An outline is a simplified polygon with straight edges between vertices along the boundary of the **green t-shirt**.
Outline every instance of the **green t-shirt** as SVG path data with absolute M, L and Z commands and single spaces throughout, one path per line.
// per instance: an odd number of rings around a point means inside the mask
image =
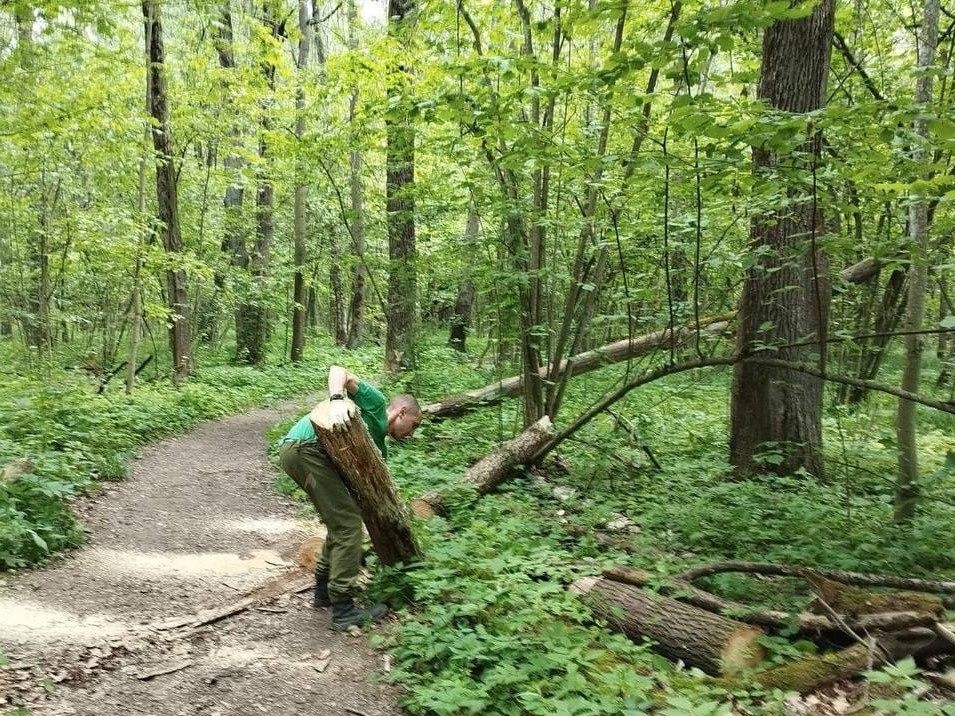
M 385 440 L 387 432 L 387 400 L 383 394 L 365 381 L 359 381 L 357 390 L 349 396 L 357 405 L 371 437 L 381 452 L 383 458 L 387 458 L 387 446 Z M 282 441 L 309 441 L 316 440 L 316 434 L 308 415 L 305 415 L 291 428 Z

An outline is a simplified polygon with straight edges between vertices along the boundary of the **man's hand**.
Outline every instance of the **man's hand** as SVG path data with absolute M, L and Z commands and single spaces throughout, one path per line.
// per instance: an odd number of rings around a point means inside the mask
M 329 401 L 327 413 L 328 428 L 334 432 L 345 432 L 352 416 L 350 410 L 354 404 L 349 399 L 337 399 Z

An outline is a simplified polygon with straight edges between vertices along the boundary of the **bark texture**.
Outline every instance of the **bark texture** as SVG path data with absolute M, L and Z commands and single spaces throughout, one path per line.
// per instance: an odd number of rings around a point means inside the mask
M 156 154 L 156 189 L 159 225 L 165 251 L 173 257 L 183 251 L 180 229 L 177 184 L 177 173 L 174 161 L 173 140 L 166 80 L 165 59 L 160 6 L 156 0 L 142 0 L 148 61 L 147 84 L 150 114 L 154 121 L 152 132 L 153 143 Z M 172 267 L 166 270 L 165 285 L 170 316 L 169 340 L 173 361 L 173 374 L 177 380 L 188 376 L 192 367 L 192 360 L 187 281 L 184 269 Z M 175 267 L 176 259 L 171 257 L 171 262 Z
M 639 588 L 605 579 L 587 578 L 578 581 L 571 587 L 591 609 L 597 617 L 606 621 L 611 628 L 635 640 L 649 640 L 654 642 L 654 649 L 671 660 L 680 660 L 688 665 L 698 667 L 707 673 L 732 675 L 760 663 L 765 653 L 757 640 L 764 634 L 760 629 Z
M 752 218 L 751 249 L 757 258 L 745 277 L 739 315 L 738 348 L 745 353 L 760 344 L 789 344 L 812 338 L 825 341 L 830 297 L 826 257 L 816 241 L 825 230 L 815 198 L 803 187 L 819 154 L 821 137 L 817 134 L 797 153 L 778 154 L 766 147 L 753 148 L 753 169 L 756 182 L 780 182 L 780 173 L 792 173 L 791 164 L 803 164 L 795 172 L 800 175 L 788 191 L 788 207 Z M 740 363 L 735 367 L 731 398 L 730 462 L 743 473 L 768 470 L 786 474 L 802 468 L 821 478 L 824 474 L 821 453 L 822 378 L 752 363 Z M 834 0 L 822 0 L 807 18 L 777 22 L 765 30 L 759 97 L 775 110 L 799 115 L 824 106 L 833 30 Z M 824 368 L 825 352 L 824 344 L 780 349 L 776 357 L 791 362 L 817 362 Z M 758 460 L 767 447 L 781 453 L 781 459 L 770 464 Z
M 353 245 L 352 249 L 356 260 L 354 264 L 352 276 L 351 297 L 349 303 L 348 328 L 346 347 L 355 349 L 362 341 L 366 287 L 366 269 L 364 263 L 365 239 L 364 204 L 364 187 L 361 173 L 363 162 L 362 151 L 357 148 L 358 140 L 358 109 L 359 91 L 356 85 L 350 96 L 348 120 L 352 148 L 349 153 L 349 187 L 351 215 L 349 222 Z M 348 0 L 348 50 L 357 50 L 357 34 L 358 12 L 356 0 Z
M 401 501 L 379 449 L 374 445 L 356 406 L 349 400 L 351 418 L 345 431 L 332 431 L 325 417 L 329 401 L 321 403 L 312 414 L 312 421 L 318 437 L 329 456 L 339 469 L 359 507 L 362 517 L 380 561 L 385 565 L 410 564 L 422 556 L 412 529 L 410 514 Z
M 473 489 L 479 496 L 490 493 L 511 476 L 518 467 L 526 463 L 555 435 L 549 417 L 545 416 L 515 437 L 504 443 L 473 465 L 465 474 L 462 484 Z M 412 510 L 418 517 L 429 518 L 444 510 L 444 498 L 440 492 L 434 491 L 421 496 L 412 502 Z

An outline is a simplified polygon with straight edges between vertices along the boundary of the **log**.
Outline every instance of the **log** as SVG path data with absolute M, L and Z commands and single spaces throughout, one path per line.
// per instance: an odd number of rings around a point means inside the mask
M 637 337 L 622 339 L 593 350 L 578 354 L 567 360 L 562 361 L 554 376 L 550 376 L 552 366 L 540 366 L 539 371 L 543 378 L 552 379 L 561 375 L 569 366 L 572 377 L 612 364 L 646 355 L 656 350 L 684 345 L 695 336 L 697 327 L 695 322 L 674 329 L 672 341 L 670 329 L 664 329 Z M 445 397 L 440 401 L 422 407 L 424 415 L 433 419 L 456 417 L 481 407 L 498 404 L 505 398 L 519 395 L 523 389 L 523 376 L 512 376 L 481 388 Z M 878 273 L 882 264 L 880 260 L 870 257 L 844 268 L 839 274 L 843 282 L 852 284 L 866 282 Z M 716 336 L 728 333 L 730 322 L 736 317 L 734 312 L 701 319 L 699 326 L 703 336 Z
M 409 564 L 420 559 L 421 552 L 412 529 L 411 516 L 401 501 L 387 467 L 378 449 L 373 443 L 357 407 L 351 400 L 345 399 L 349 413 L 349 420 L 344 430 L 332 431 L 328 418 L 329 400 L 321 403 L 309 414 L 317 436 L 328 455 L 338 468 L 357 504 L 379 560 L 385 565 Z
M 842 624 L 820 614 L 802 612 L 794 614 L 775 610 L 753 609 L 742 603 L 722 598 L 680 579 L 673 578 L 661 583 L 659 576 L 642 570 L 619 566 L 604 570 L 603 577 L 636 587 L 648 587 L 652 585 L 661 593 L 700 608 L 754 625 L 770 629 L 781 630 L 795 626 L 800 633 L 810 637 L 825 634 L 846 634 L 846 625 L 853 631 L 893 631 L 916 627 L 929 627 L 935 623 L 936 614 L 928 610 L 887 611 L 861 614 L 845 619 Z M 885 606 L 898 607 L 889 600 Z
M 724 617 L 682 602 L 632 586 L 602 578 L 584 578 L 574 583 L 571 587 L 591 609 L 596 616 L 605 621 L 611 629 L 621 632 L 633 640 L 651 640 L 655 650 L 674 661 L 679 660 L 713 675 L 732 675 L 757 665 L 766 654 L 757 640 L 763 635 L 763 631 L 750 625 Z
M 567 360 L 562 361 L 555 377 L 570 369 L 570 376 L 576 376 L 604 366 L 643 356 L 657 350 L 685 344 L 696 335 L 696 324 L 676 327 L 673 332 L 665 329 L 630 339 L 623 339 L 574 356 Z M 519 395 L 523 388 L 523 376 L 513 376 L 481 388 L 447 397 L 438 402 L 424 406 L 422 410 L 425 416 L 435 419 L 459 416 L 477 408 L 496 404 L 508 397 Z M 716 336 L 727 332 L 733 313 L 701 319 L 700 329 L 704 336 Z M 547 379 L 551 366 L 541 366 L 539 370 L 541 377 Z
M 503 443 L 468 469 L 460 485 L 473 489 L 480 496 L 490 493 L 514 473 L 515 469 L 527 461 L 554 436 L 552 425 L 549 416 L 544 416 L 517 436 Z M 412 511 L 419 517 L 427 519 L 445 511 L 444 496 L 440 491 L 432 491 L 421 496 L 412 502 Z

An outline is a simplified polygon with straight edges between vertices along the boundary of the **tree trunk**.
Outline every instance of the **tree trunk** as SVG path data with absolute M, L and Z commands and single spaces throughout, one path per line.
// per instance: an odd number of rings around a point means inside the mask
M 504 443 L 469 468 L 461 482 L 461 486 L 471 489 L 478 495 L 489 494 L 514 473 L 515 469 L 530 460 L 555 435 L 549 417 L 544 416 L 537 422 L 510 440 Z M 432 491 L 412 501 L 412 510 L 418 517 L 427 518 L 444 511 L 444 495 L 438 491 Z
M 899 455 L 894 516 L 896 522 L 908 522 L 915 516 L 919 494 L 916 423 L 916 403 L 902 399 L 898 405 L 896 428 Z M 922 327 L 927 286 L 928 262 L 928 199 L 915 196 L 909 211 L 909 225 L 912 253 L 909 274 L 906 310 L 902 326 L 905 331 L 919 331 Z M 940 7 L 939 0 L 925 0 L 918 49 L 918 62 L 919 72 L 916 82 L 915 101 L 921 108 L 931 104 L 933 92 L 933 76 L 929 70 L 934 64 L 937 44 Z M 915 334 L 904 336 L 905 354 L 901 388 L 913 392 L 918 390 L 921 374 L 921 360 L 925 337 Z M 916 138 L 913 150 L 913 159 L 916 164 L 924 164 L 929 158 L 925 145 L 928 140 L 928 118 L 923 114 L 917 114 L 914 127 Z M 930 171 L 923 171 L 921 178 L 929 180 L 932 176 Z
M 242 209 L 244 197 L 244 187 L 241 174 L 243 161 L 231 146 L 223 161 L 229 181 L 223 196 L 224 220 L 224 231 L 221 242 L 221 251 L 227 256 L 230 265 L 244 272 L 248 270 L 250 258 L 246 244 L 246 233 Z M 221 69 L 230 70 L 233 75 L 236 66 L 233 43 L 233 28 L 230 4 L 231 0 L 223 0 L 214 40 Z M 241 314 L 236 310 L 235 317 L 235 329 L 237 338 L 241 334 L 240 322 Z M 221 289 L 225 284 L 225 277 L 220 273 L 215 276 L 216 286 Z M 238 143 L 239 131 L 234 128 L 229 137 L 233 142 Z M 227 83 L 224 88 L 226 103 L 231 102 L 231 93 Z
M 366 271 L 364 263 L 365 237 L 364 206 L 364 189 L 361 171 L 363 162 L 362 153 L 356 146 L 359 142 L 357 114 L 359 91 L 356 85 L 350 96 L 348 121 L 350 130 L 349 181 L 351 209 L 350 230 L 353 244 L 352 249 L 356 260 L 353 268 L 351 298 L 349 303 L 348 332 L 345 346 L 351 349 L 356 348 L 361 342 L 364 317 L 366 284 Z M 358 16 L 356 0 L 348 0 L 348 49 L 354 51 L 357 47 L 357 30 Z
M 305 116 L 304 73 L 308 63 L 309 48 L 312 42 L 312 25 L 310 21 L 309 3 L 305 0 L 298 0 L 300 36 L 298 46 L 297 66 L 299 74 L 296 96 L 296 118 L 295 133 L 299 158 L 297 169 L 298 182 L 295 187 L 294 200 L 294 261 L 292 339 L 290 358 L 292 362 L 300 362 L 304 355 L 306 318 L 305 314 L 307 301 L 305 281 L 306 239 L 306 204 L 307 186 L 304 180 L 305 165 L 301 158 L 305 126 Z
M 885 285 L 879 310 L 872 332 L 879 335 L 861 342 L 862 353 L 859 358 L 859 369 L 856 377 L 865 380 L 871 380 L 876 378 L 886 353 L 887 347 L 891 338 L 890 334 L 896 331 L 906 306 L 906 272 L 900 268 L 896 268 L 891 273 Z M 846 402 L 850 404 L 858 404 L 864 399 L 868 392 L 865 388 L 857 386 L 847 386 Z
M 597 617 L 607 622 L 609 627 L 636 641 L 651 640 L 655 651 L 674 661 L 680 660 L 690 666 L 697 667 L 710 674 L 734 674 L 756 665 L 763 659 L 764 651 L 757 641 L 764 634 L 760 629 L 639 588 L 600 578 L 585 578 L 575 582 L 571 589 L 580 596 Z
M 270 251 L 274 230 L 273 215 L 274 193 L 270 175 L 271 167 L 267 137 L 272 125 L 270 111 L 274 100 L 275 78 L 275 65 L 268 59 L 262 61 L 261 69 L 266 81 L 266 95 L 260 108 L 260 131 L 259 150 L 260 166 L 257 179 L 256 212 L 256 236 L 249 259 L 249 269 L 251 277 L 251 293 L 238 307 L 236 332 L 237 360 L 253 365 L 260 365 L 265 361 L 269 331 L 267 296 L 267 280 L 269 271 Z M 278 38 L 279 30 L 272 3 L 267 0 L 263 6 L 263 17 L 272 39 Z M 266 56 L 273 48 L 267 47 L 262 50 Z
M 559 376 L 566 370 L 570 370 L 573 377 L 608 365 L 643 356 L 670 346 L 681 346 L 693 338 L 696 332 L 694 326 L 677 327 L 674 331 L 672 341 L 669 329 L 615 342 L 577 355 L 562 363 L 559 369 L 553 372 L 554 377 Z M 422 407 L 424 414 L 432 419 L 454 417 L 480 407 L 497 404 L 505 398 L 522 394 L 524 382 L 524 375 L 516 375 L 491 384 L 482 388 L 446 397 L 439 402 Z M 731 315 L 701 319 L 701 329 L 704 336 L 718 336 L 728 331 Z M 548 374 L 548 366 L 539 366 L 538 375 L 542 377 Z
M 790 209 L 753 217 L 751 228 L 751 246 L 757 262 L 746 272 L 741 300 L 738 345 L 741 352 L 750 351 L 758 344 L 788 344 L 816 337 L 821 344 L 783 349 L 774 355 L 786 361 L 806 362 L 818 355 L 819 368 L 824 368 L 830 288 L 827 278 L 827 259 L 815 240 L 824 227 L 815 195 L 798 188 L 789 188 Z M 731 396 L 730 462 L 744 474 L 764 470 L 787 474 L 802 468 L 823 479 L 821 414 L 823 382 L 820 378 L 778 368 L 742 362 L 735 367 Z M 822 0 L 807 18 L 777 22 L 765 31 L 759 97 L 778 111 L 801 114 L 824 106 L 833 29 L 834 0 Z M 753 147 L 753 169 L 756 182 L 779 181 L 777 174 L 787 164 L 800 161 L 795 155 L 781 156 L 764 147 Z M 814 172 L 822 138 L 818 133 L 802 148 L 809 154 L 812 166 L 805 165 L 805 172 Z M 782 451 L 782 456 L 768 464 L 759 459 L 768 446 Z
M 321 403 L 310 416 L 317 435 L 327 453 L 338 468 L 357 503 L 379 560 L 385 565 L 410 564 L 422 556 L 412 529 L 410 514 L 402 503 L 380 452 L 371 439 L 357 407 L 348 399 L 351 418 L 345 431 L 331 431 L 327 418 L 328 400 Z
M 467 277 L 460 282 L 451 321 L 449 345 L 453 348 L 462 352 L 466 352 L 466 340 L 470 329 L 471 317 L 475 295 L 475 284 Z M 480 228 L 480 219 L 473 199 L 469 204 L 467 220 L 463 240 L 463 244 L 466 257 L 475 248 Z
M 338 236 L 330 232 L 330 244 L 331 262 L 329 270 L 329 277 L 331 289 L 331 298 L 329 306 L 329 329 L 333 336 L 336 345 L 341 346 L 345 345 L 347 338 L 344 291 L 343 286 L 341 268 L 341 253 Z
M 187 281 L 184 269 L 175 266 L 183 249 L 180 230 L 177 185 L 177 173 L 174 161 L 173 142 L 167 88 L 160 5 L 158 0 L 142 0 L 148 63 L 147 70 L 147 86 L 150 114 L 154 121 L 152 132 L 153 143 L 156 154 L 156 188 L 159 223 L 163 238 L 163 245 L 172 266 L 166 270 L 165 290 L 170 316 L 169 338 L 175 380 L 181 380 L 188 376 L 192 367 L 192 359 Z
M 386 204 L 389 251 L 388 311 L 385 350 L 385 369 L 390 372 L 412 368 L 415 362 L 414 354 L 417 290 L 414 184 L 415 154 L 415 133 L 404 97 L 410 90 L 411 78 L 406 68 L 399 64 L 395 72 L 389 73 L 391 80 L 388 90 L 389 102 L 395 109 L 386 116 L 387 147 L 386 152 Z M 415 11 L 415 0 L 388 0 L 389 34 L 401 41 L 406 38 L 411 26 L 406 21 Z

